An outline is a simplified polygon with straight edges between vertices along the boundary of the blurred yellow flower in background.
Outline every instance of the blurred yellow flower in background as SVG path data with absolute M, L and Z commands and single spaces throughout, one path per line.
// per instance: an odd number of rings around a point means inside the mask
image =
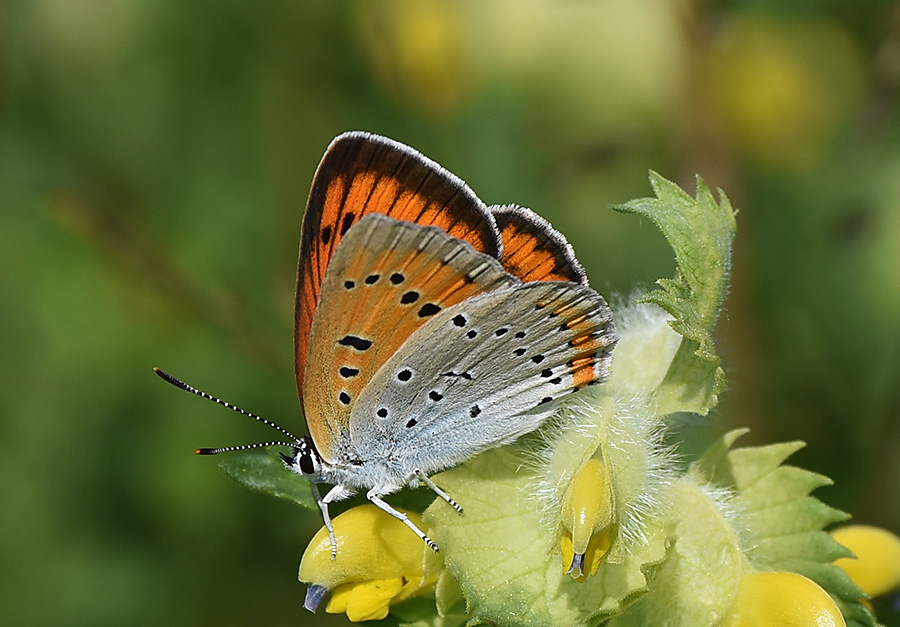
M 827 20 L 805 20 L 801 22 L 735 16 L 713 39 L 709 59 L 710 85 L 728 133 L 734 141 L 737 150 L 770 165 L 806 170 L 820 164 L 838 133 L 862 97 L 863 75 L 862 57 L 855 43 L 841 25 Z
M 870 597 L 876 597 L 892 591 L 900 587 L 900 537 L 888 530 L 866 525 L 847 525 L 832 531 L 832 537 L 855 554 L 856 558 L 841 558 L 834 563 L 845 571 L 851 579 L 857 585 Z

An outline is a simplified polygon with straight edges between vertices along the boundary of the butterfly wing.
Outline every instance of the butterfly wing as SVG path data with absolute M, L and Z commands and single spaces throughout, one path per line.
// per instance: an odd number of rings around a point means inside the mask
M 407 477 L 416 469 L 428 473 L 456 464 L 481 450 L 510 441 L 536 428 L 553 411 L 552 401 L 583 386 L 605 380 L 615 342 L 611 313 L 603 298 L 588 287 L 569 282 L 534 282 L 486 293 L 443 310 L 415 332 L 377 372 L 354 406 L 350 421 L 350 435 L 361 459 L 395 465 L 394 475 Z
M 313 321 L 327 268 L 342 238 L 354 223 L 366 214 L 377 213 L 420 224 L 438 226 L 451 235 L 468 242 L 478 251 L 494 257 L 499 257 L 500 239 L 489 211 L 462 180 L 414 150 L 392 140 L 363 132 L 351 132 L 338 136 L 328 148 L 316 172 L 302 225 L 295 309 L 295 360 L 298 388 L 302 398 L 305 367 L 310 360 L 307 354 Z
M 502 244 L 501 262 L 507 271 L 524 281 L 551 280 L 569 281 L 587 285 L 586 273 L 576 258 L 573 249 L 562 234 L 556 230 L 544 219 L 529 209 L 513 205 L 489 207 L 501 234 Z
M 311 436 L 324 459 L 336 464 L 347 450 L 348 423 L 351 412 L 363 390 L 376 372 L 418 328 L 447 308 L 485 292 L 518 284 L 518 280 L 506 273 L 496 260 L 473 249 L 471 245 L 435 227 L 426 227 L 374 214 L 364 217 L 348 230 L 333 256 L 322 283 L 319 306 L 311 327 L 308 352 L 308 366 L 305 371 L 303 405 Z

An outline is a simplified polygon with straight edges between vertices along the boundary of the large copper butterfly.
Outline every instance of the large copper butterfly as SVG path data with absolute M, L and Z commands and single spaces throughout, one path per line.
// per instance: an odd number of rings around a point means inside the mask
M 197 450 L 204 455 L 278 444 L 292 448 L 292 455 L 281 454 L 287 468 L 310 479 L 331 540 L 333 557 L 337 549 L 327 505 L 364 489 L 371 502 L 402 521 L 436 552 L 438 547 L 414 524 L 381 498 L 406 486 L 424 484 L 457 509 L 463 510 L 431 481 L 428 476 L 536 429 L 554 411 L 556 399 L 605 379 L 616 340 L 610 311 L 604 299 L 587 285 L 585 274 L 564 237 L 532 211 L 516 206 L 486 206 L 463 181 L 409 147 L 373 134 L 353 132 L 338 136 L 328 148 L 315 175 L 302 226 L 295 309 L 295 357 L 298 390 L 310 435 L 298 438 L 270 422 L 243 411 L 288 435 L 293 441 Z M 234 408 L 158 370 L 169 383 Z M 323 498 L 316 487 L 319 482 L 334 485 Z

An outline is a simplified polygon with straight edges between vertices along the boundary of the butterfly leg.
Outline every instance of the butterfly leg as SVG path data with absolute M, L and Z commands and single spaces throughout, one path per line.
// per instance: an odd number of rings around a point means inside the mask
M 331 559 L 335 561 L 337 553 L 337 544 L 328 508 L 328 503 L 351 496 L 353 491 L 341 485 L 336 485 L 326 494 L 324 498 L 320 496 L 315 482 L 312 483 L 314 496 L 322 513 L 324 524 L 328 532 L 331 545 Z
M 373 489 L 367 493 L 367 498 L 374 504 L 387 513 L 401 521 L 408 527 L 434 551 L 439 552 L 437 545 L 409 519 L 407 515 L 400 512 L 384 501 L 380 497 Z
M 464 512 L 460 505 L 441 489 L 429 478 L 420 470 L 416 468 L 415 475 L 418 479 L 420 481 L 448 503 L 461 514 Z

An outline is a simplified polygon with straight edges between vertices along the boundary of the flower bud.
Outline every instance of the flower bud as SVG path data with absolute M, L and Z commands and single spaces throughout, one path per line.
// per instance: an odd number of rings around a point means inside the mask
M 608 551 L 613 539 L 615 529 L 613 495 L 606 465 L 597 458 L 592 457 L 579 468 L 572 480 L 564 496 L 560 513 L 563 534 L 561 538 L 561 548 L 564 570 L 582 582 L 586 576 L 585 570 L 591 575 L 596 574 Z

